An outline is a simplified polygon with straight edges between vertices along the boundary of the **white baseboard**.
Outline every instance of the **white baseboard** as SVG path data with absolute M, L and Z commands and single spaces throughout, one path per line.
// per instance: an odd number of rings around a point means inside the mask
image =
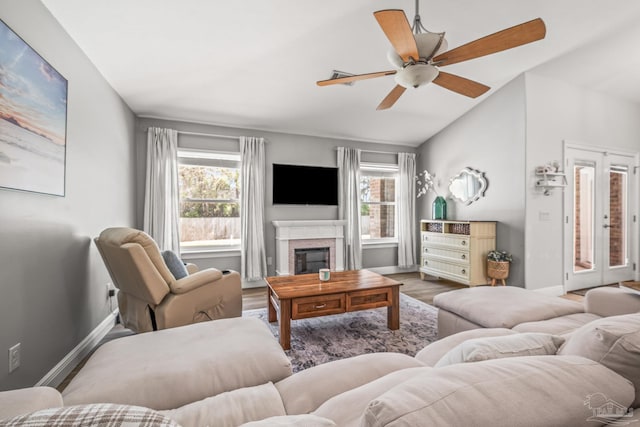
M 243 280 L 241 281 L 241 285 L 242 289 L 255 288 L 262 287 L 266 287 L 267 285 L 266 281 L 263 279 L 259 279 L 261 280 L 257 280 L 247 281 Z
M 98 344 L 115 325 L 118 313 L 118 310 L 114 310 L 86 337 L 69 353 L 40 380 L 34 386 L 46 386 L 55 387 L 59 385 L 73 370 Z
M 388 274 L 405 273 L 414 272 L 418 271 L 418 265 L 407 268 L 402 268 L 398 266 L 390 266 L 380 267 L 366 268 L 366 269 L 379 274 L 384 275 Z
M 537 289 L 533 289 L 533 291 L 541 293 L 546 295 L 553 296 L 560 296 L 565 295 L 564 287 L 561 285 L 557 285 L 559 286 L 554 286 Z

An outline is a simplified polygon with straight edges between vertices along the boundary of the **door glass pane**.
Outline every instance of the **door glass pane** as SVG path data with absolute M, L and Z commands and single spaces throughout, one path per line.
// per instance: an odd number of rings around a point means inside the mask
M 627 208 L 627 183 L 628 175 L 626 167 L 612 167 L 609 173 L 610 186 L 609 215 L 609 267 L 624 266 L 627 264 L 626 243 L 626 238 L 627 232 L 626 228 Z
M 574 168 L 574 222 L 575 226 L 574 233 L 574 272 L 592 270 L 595 268 L 594 257 L 594 221 L 595 199 L 594 190 L 595 168 L 593 165 L 576 165 Z

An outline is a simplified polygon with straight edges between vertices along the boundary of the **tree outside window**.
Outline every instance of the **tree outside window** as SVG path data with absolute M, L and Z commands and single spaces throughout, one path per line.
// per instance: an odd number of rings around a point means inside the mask
M 193 159 L 181 157 L 179 168 L 180 216 L 180 230 L 181 248 L 186 251 L 200 249 L 227 247 L 238 247 L 240 243 L 240 175 L 239 162 L 231 161 L 209 161 L 201 158 Z

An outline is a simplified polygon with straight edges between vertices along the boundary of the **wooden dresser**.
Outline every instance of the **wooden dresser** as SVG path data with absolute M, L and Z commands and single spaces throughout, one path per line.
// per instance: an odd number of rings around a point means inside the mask
M 486 272 L 486 257 L 488 252 L 495 249 L 496 241 L 496 222 L 475 221 L 420 220 L 421 240 L 421 262 L 420 269 L 422 280 L 426 274 L 472 286 L 488 283 Z

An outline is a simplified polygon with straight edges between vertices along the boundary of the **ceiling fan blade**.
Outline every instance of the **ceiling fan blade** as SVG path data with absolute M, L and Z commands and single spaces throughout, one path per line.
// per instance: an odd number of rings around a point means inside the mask
M 406 89 L 404 86 L 396 85 L 391 91 L 383 100 L 376 109 L 381 110 L 387 109 L 393 106 Z
M 390 70 L 392 71 L 387 71 L 370 73 L 350 76 L 338 78 L 319 81 L 317 83 L 318 86 L 324 86 L 336 84 L 344 84 L 353 82 L 363 80 L 385 76 L 396 74 L 396 70 Z
M 480 83 L 455 75 L 441 71 L 440 71 L 438 76 L 433 81 L 433 83 L 457 93 L 473 98 L 475 98 L 483 94 L 491 88 Z
M 374 12 L 375 17 L 383 31 L 400 57 L 402 58 L 404 62 L 408 62 L 410 57 L 413 57 L 416 61 L 419 57 L 418 49 L 411 28 L 404 11 L 392 9 L 393 10 L 383 10 Z
M 495 33 L 484 37 L 443 53 L 433 58 L 433 62 L 440 66 L 444 66 L 484 56 L 502 51 L 536 41 L 544 38 L 546 33 L 546 28 L 542 19 L 538 18 L 533 20 Z

